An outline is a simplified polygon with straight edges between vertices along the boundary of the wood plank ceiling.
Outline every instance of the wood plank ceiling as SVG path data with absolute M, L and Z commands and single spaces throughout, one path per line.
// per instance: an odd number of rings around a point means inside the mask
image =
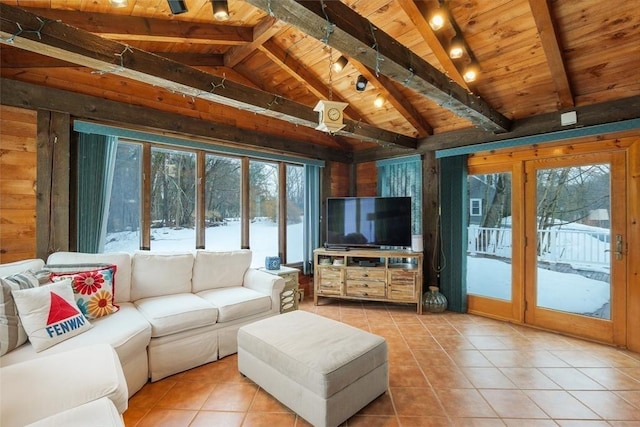
M 191 115 L 295 140 L 351 151 L 377 147 L 415 148 L 448 133 L 472 129 L 488 135 L 511 132 L 513 123 L 581 107 L 602 105 L 603 112 L 609 102 L 637 104 L 640 93 L 640 11 L 636 0 L 373 0 L 228 0 L 229 20 L 215 21 L 210 0 L 182 0 L 188 11 L 173 16 L 166 0 L 128 0 L 128 6 L 114 9 L 108 0 L 0 0 L 1 75 L 6 86 L 12 79 L 183 114 L 180 97 L 189 97 Z M 347 127 L 333 136 L 314 130 L 318 117 L 313 108 L 321 98 L 349 103 L 345 111 Z M 434 32 L 427 20 L 439 7 L 449 12 L 443 28 Z M 466 51 L 460 60 L 450 59 L 448 49 L 457 34 L 466 44 Z M 468 82 L 462 77 L 465 67 L 475 61 L 480 71 L 477 81 Z M 341 55 L 350 59 L 342 71 L 333 71 L 331 67 Z M 364 91 L 357 91 L 354 86 L 360 74 L 369 81 Z M 385 98 L 382 107 L 373 106 L 377 96 Z M 606 120 L 627 119 L 607 116 Z

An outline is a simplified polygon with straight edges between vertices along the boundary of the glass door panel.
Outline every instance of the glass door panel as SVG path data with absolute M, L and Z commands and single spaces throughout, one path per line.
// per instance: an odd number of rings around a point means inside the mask
M 468 175 L 468 207 L 467 280 L 467 294 L 509 301 L 512 299 L 512 267 L 511 192 L 511 173 L 484 174 Z
M 521 276 L 522 268 L 517 268 L 523 261 L 523 252 L 520 248 L 523 238 L 523 204 L 519 195 L 522 191 L 524 174 L 521 164 L 472 165 L 468 168 L 467 183 L 468 210 L 467 215 L 467 303 L 469 312 L 506 320 L 523 322 L 523 282 Z
M 610 214 L 611 210 L 610 197 L 610 164 L 603 163 L 580 166 L 540 169 L 536 171 L 537 191 L 536 235 L 537 267 L 536 298 L 537 306 L 579 315 L 610 319 L 611 288 L 610 283 Z
M 626 272 L 621 249 L 624 239 L 626 203 L 624 182 L 625 164 L 624 153 L 599 153 L 551 159 L 529 161 L 526 165 L 527 181 L 525 193 L 526 199 L 526 263 L 525 286 L 526 301 L 525 321 L 534 325 L 600 341 L 624 344 Z

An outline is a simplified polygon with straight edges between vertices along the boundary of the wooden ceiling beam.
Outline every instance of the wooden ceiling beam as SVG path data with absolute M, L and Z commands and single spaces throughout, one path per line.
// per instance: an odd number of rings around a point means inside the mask
M 350 63 L 367 79 L 369 83 L 376 87 L 392 105 L 416 130 L 419 137 L 425 137 L 433 134 L 433 129 L 430 125 L 407 99 L 395 85 L 393 81 L 383 75 L 376 76 L 375 72 L 357 61 L 351 59 Z
M 468 120 L 474 125 L 488 131 L 503 132 L 509 129 L 510 121 L 479 97 L 469 92 L 401 44 L 340 1 L 312 2 L 308 1 L 282 0 L 275 2 L 268 0 L 244 0 L 249 3 L 296 27 L 313 38 L 324 41 L 330 46 L 376 71 L 426 97 L 457 115 Z
M 426 17 L 429 16 L 429 10 L 427 6 L 424 2 L 417 2 L 413 0 L 397 0 L 407 15 L 415 25 L 416 29 L 430 48 L 445 71 L 448 76 L 459 85 L 469 91 L 469 87 L 460 73 L 443 44 L 429 24 Z
M 559 108 L 569 108 L 575 105 L 559 41 L 549 7 L 548 0 L 529 0 L 529 4 L 532 12 L 551 74 L 552 79 L 559 98 Z
M 289 55 L 273 41 L 268 41 L 260 47 L 261 51 L 268 56 L 271 60 L 297 80 L 304 85 L 316 96 L 320 99 L 331 99 L 342 102 L 348 103 L 348 101 L 335 92 L 330 93 L 328 86 L 323 82 L 304 65 Z M 354 120 L 362 120 L 364 116 L 361 112 L 357 111 L 352 105 L 348 105 L 344 110 L 344 114 L 348 117 Z
M 221 25 L 191 22 L 182 20 L 170 20 L 98 13 L 88 13 L 80 11 L 42 8 L 22 8 L 34 14 L 53 20 L 59 20 L 68 25 L 114 40 L 158 41 L 179 42 L 202 44 L 242 45 L 252 42 L 254 29 L 250 27 Z
M 236 46 L 230 49 L 225 55 L 225 65 L 230 68 L 234 67 L 250 55 L 285 27 L 285 23 L 267 15 L 256 26 L 253 31 L 251 43 L 241 46 Z
M 59 59 L 20 49 L 12 48 L 6 45 L 0 45 L 0 66 L 3 68 L 53 68 L 77 66 L 77 64 L 70 63 Z M 224 59 L 222 54 L 201 54 L 183 53 L 161 52 L 150 52 L 171 60 L 191 66 L 196 66 L 219 67 L 224 66 Z
M 278 136 L 272 136 L 259 132 L 238 127 L 151 109 L 142 106 L 132 105 L 83 94 L 74 93 L 59 89 L 51 88 L 24 82 L 0 78 L 0 96 L 3 105 L 7 105 L 34 110 L 38 109 L 58 111 L 64 111 L 77 118 L 94 120 L 126 126 L 144 127 L 164 134 L 171 132 L 183 135 L 190 135 L 216 142 L 231 143 L 242 148 L 253 147 L 281 153 L 295 154 L 305 157 L 343 162 L 350 162 L 353 154 L 335 147 L 329 147 L 313 144 L 309 144 L 304 141 Z
M 0 42 L 97 70 L 103 73 L 116 73 L 127 78 L 164 88 L 171 91 L 272 117 L 298 125 L 316 127 L 318 122 L 318 114 L 312 108 L 289 99 L 243 85 L 170 60 L 93 34 L 57 21 L 50 21 L 19 8 L 0 3 Z M 398 145 L 409 148 L 416 148 L 416 139 L 358 122 L 345 120 L 346 127 L 338 133 L 354 138 L 387 146 Z

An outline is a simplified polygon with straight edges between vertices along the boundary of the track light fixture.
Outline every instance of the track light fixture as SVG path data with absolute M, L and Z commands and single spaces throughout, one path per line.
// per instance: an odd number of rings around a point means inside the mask
M 472 61 L 465 69 L 463 74 L 463 78 L 467 83 L 473 82 L 476 80 L 480 71 L 478 64 L 474 61 Z
M 449 54 L 450 58 L 454 59 L 458 59 L 462 57 L 465 51 L 465 47 L 464 40 L 457 34 L 452 40 L 450 45 Z
M 110 5 L 115 8 L 120 8 L 127 7 L 128 5 L 128 1 L 126 0 L 109 0 Z
M 172 14 L 175 15 L 187 12 L 188 10 L 187 8 L 184 0 L 167 0 L 170 9 Z
M 227 0 L 211 0 L 212 5 L 213 9 L 214 18 L 218 21 L 225 21 L 229 19 L 229 13 L 228 4 Z
M 374 101 L 374 106 L 378 108 L 380 108 L 384 105 L 385 99 L 382 94 L 378 94 Z
M 347 65 L 348 61 L 348 59 L 346 57 L 342 56 L 340 56 L 337 61 L 333 64 L 333 69 L 335 72 L 339 72 L 343 70 L 343 68 Z
M 434 11 L 431 15 L 429 19 L 429 24 L 433 31 L 438 31 L 444 26 L 446 13 L 444 9 L 440 7 Z
M 357 78 L 355 86 L 356 90 L 361 92 L 365 90 L 367 85 L 368 81 L 363 75 L 359 75 Z

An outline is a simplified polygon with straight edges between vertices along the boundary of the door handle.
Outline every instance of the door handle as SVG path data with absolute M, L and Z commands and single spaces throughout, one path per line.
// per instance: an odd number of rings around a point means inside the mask
M 615 248 L 614 252 L 616 257 L 616 260 L 622 260 L 623 254 L 623 240 L 622 235 L 618 234 L 616 237 Z M 605 252 L 610 252 L 610 250 L 605 250 Z

